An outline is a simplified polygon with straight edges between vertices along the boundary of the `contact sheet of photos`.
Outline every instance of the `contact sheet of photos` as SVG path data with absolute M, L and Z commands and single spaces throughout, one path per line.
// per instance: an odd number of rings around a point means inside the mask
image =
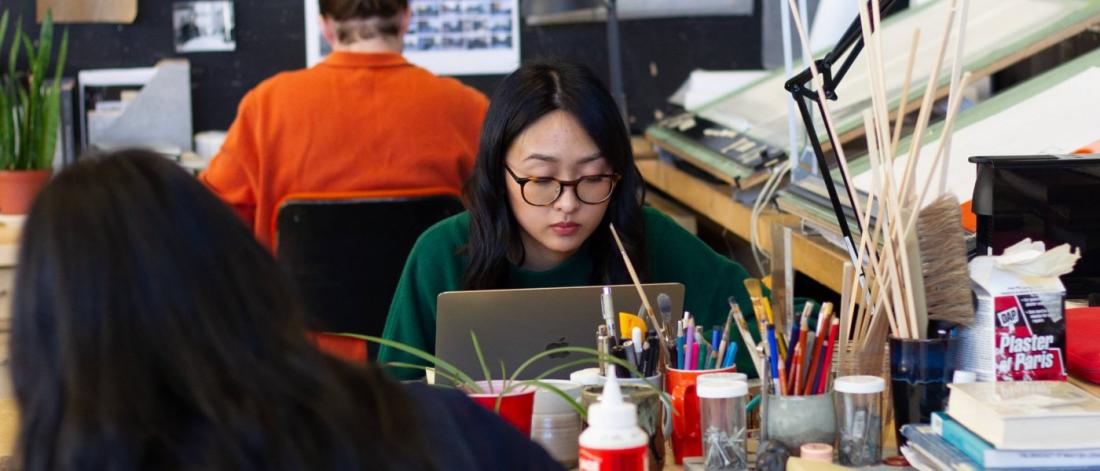
M 519 65 L 518 0 L 411 0 L 412 17 L 408 33 L 405 38 L 405 53 L 410 60 L 437 73 L 454 75 L 475 74 L 508 73 Z
M 508 74 L 519 65 L 520 54 L 518 0 L 410 0 L 409 5 L 412 15 L 408 31 L 404 39 L 404 55 L 412 62 L 440 75 Z M 320 38 L 320 31 L 316 31 L 316 21 L 308 21 L 316 15 L 316 0 L 305 0 L 307 8 L 307 56 L 311 66 L 326 57 L 330 50 Z
M 405 39 L 405 52 L 493 49 L 510 49 L 514 45 L 512 12 L 514 1 L 458 0 L 420 0 L 412 2 L 413 15 L 408 34 Z

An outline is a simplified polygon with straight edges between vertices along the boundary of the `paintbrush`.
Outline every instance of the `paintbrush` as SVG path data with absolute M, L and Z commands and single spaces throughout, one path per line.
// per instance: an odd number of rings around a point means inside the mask
M 957 325 L 968 326 L 973 322 L 974 317 L 965 238 L 961 222 L 961 212 L 958 200 L 953 194 L 949 193 L 942 196 L 921 211 L 917 223 L 917 229 L 926 295 L 925 299 L 929 320 L 944 321 Z
M 733 318 L 733 311 L 731 309 L 727 316 L 727 318 L 721 333 L 721 337 L 720 342 L 716 351 L 716 356 L 719 368 L 721 368 L 721 363 L 727 347 L 729 339 L 729 331 Z
M 659 311 L 661 315 L 662 329 L 667 337 L 666 336 L 666 341 L 670 343 L 672 342 L 671 338 L 672 318 L 672 309 L 670 297 L 664 293 L 659 293 L 657 299 Z
M 746 346 L 758 375 L 765 374 L 763 361 L 759 354 L 756 341 L 752 336 L 742 312 L 734 297 L 730 295 L 728 302 L 734 315 L 734 320 L 737 326 L 742 339 Z
M 623 259 L 623 261 L 645 308 L 649 320 L 658 334 L 658 338 L 661 339 L 661 363 L 667 366 L 669 358 L 667 353 L 668 349 L 665 340 L 665 334 L 661 326 L 657 321 L 655 312 L 649 302 L 649 299 L 644 292 L 637 274 L 631 261 L 613 224 L 609 224 L 611 233 Z
M 763 294 L 762 286 L 759 279 L 749 278 L 742 281 L 749 294 L 754 307 L 755 314 L 761 322 L 765 321 L 771 325 L 775 325 L 772 312 L 770 308 L 770 304 Z M 778 358 L 783 359 L 786 353 L 785 341 L 785 337 L 782 332 L 777 330 L 777 340 L 779 344 L 778 351 Z

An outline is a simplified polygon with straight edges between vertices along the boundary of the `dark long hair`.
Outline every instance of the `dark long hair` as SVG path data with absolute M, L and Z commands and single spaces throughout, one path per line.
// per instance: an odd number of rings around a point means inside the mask
M 518 135 L 548 113 L 558 110 L 568 112 L 577 119 L 616 173 L 623 175 L 601 223 L 588 240 L 593 260 L 592 283 L 629 283 L 630 279 L 607 224 L 614 224 L 641 278 L 646 278 L 647 271 L 642 206 L 644 199 L 644 186 L 634 161 L 628 133 L 616 104 L 608 92 L 591 71 L 583 66 L 557 62 L 540 62 L 525 65 L 504 79 L 496 89 L 484 122 L 474 173 L 466 188 L 470 221 L 469 244 L 466 251 L 471 259 L 464 280 L 465 289 L 491 289 L 507 287 L 508 263 L 521 264 L 524 258 L 520 227 L 511 210 L 504 175 L 504 160 L 511 145 Z
M 322 355 L 306 341 L 299 305 L 273 260 L 222 202 L 170 161 L 144 151 L 123 151 L 100 159 L 86 159 L 60 173 L 40 194 L 25 223 L 14 294 L 11 370 L 20 416 L 18 455 L 25 470 L 80 469 L 421 469 L 430 467 L 411 413 L 414 409 L 400 387 L 373 368 L 357 368 Z

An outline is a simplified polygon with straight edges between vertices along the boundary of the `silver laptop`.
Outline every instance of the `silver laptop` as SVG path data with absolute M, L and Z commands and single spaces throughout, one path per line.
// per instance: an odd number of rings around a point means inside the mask
M 443 292 L 438 296 L 435 353 L 441 359 L 451 363 L 475 379 L 484 377 L 469 332 L 476 333 L 486 363 L 494 379 L 499 379 L 501 359 L 505 364 L 508 376 L 533 355 L 549 349 L 565 346 L 596 348 L 597 325 L 604 323 L 601 311 L 601 286 Z M 653 308 L 658 310 L 657 297 L 661 292 L 670 296 L 674 320 L 681 318 L 685 287 L 679 283 L 643 284 L 644 290 Z M 637 313 L 642 303 L 634 285 L 616 285 L 611 287 L 618 327 L 618 312 Z M 523 371 L 518 379 L 532 379 L 550 368 L 585 358 L 579 353 L 568 353 L 539 360 Z M 593 365 L 561 370 L 547 378 L 567 379 L 571 371 Z

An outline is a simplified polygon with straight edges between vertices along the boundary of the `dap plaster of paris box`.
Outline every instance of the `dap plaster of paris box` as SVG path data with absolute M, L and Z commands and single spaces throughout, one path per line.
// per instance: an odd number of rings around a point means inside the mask
M 962 329 L 959 336 L 959 369 L 976 372 L 979 381 L 1065 380 L 1065 289 L 1059 277 L 1071 272 L 1080 255 L 1065 244 L 1047 251 L 1043 243 L 1026 239 L 1004 251 L 1003 255 L 975 257 L 969 264 L 970 275 L 976 299 L 975 320 L 972 326 Z

